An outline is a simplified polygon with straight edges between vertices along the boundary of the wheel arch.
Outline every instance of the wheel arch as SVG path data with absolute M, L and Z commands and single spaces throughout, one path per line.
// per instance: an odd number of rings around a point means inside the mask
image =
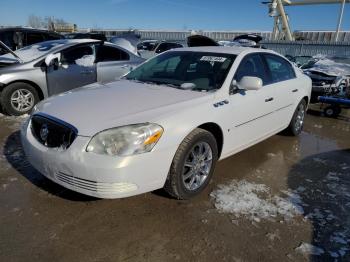
M 217 143 L 218 149 L 218 158 L 220 158 L 222 152 L 224 140 L 224 137 L 223 132 L 220 126 L 217 124 L 213 122 L 210 122 L 202 124 L 201 125 L 197 127 L 205 130 L 211 133 L 215 138 Z
M 42 90 L 39 85 L 38 85 L 34 82 L 27 80 L 16 80 L 11 82 L 6 84 L 7 85 L 0 86 L 0 93 L 8 86 L 15 83 L 25 83 L 30 85 L 35 88 L 38 93 L 40 101 L 44 99 L 44 95 Z

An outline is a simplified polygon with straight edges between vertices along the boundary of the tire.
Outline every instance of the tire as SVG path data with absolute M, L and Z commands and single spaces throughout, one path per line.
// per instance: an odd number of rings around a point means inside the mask
M 334 118 L 338 117 L 341 112 L 341 108 L 336 106 L 329 106 L 325 108 L 324 111 L 325 116 Z
M 32 110 L 36 103 L 38 103 L 40 99 L 37 91 L 32 85 L 25 83 L 20 82 L 14 83 L 9 85 L 5 87 L 1 94 L 0 102 L 5 113 L 9 115 L 17 116 L 22 115 L 28 113 Z
M 173 197 L 182 200 L 189 199 L 199 194 L 206 188 L 210 181 L 218 158 L 218 146 L 215 137 L 209 132 L 203 129 L 197 128 L 186 137 L 180 145 L 175 155 L 164 187 L 165 191 Z M 185 178 L 191 174 L 195 174 L 187 178 Z M 185 165 L 185 163 L 190 163 L 190 165 Z
M 288 135 L 294 136 L 298 136 L 302 132 L 307 105 L 305 100 L 303 99 L 298 105 L 294 113 L 291 121 L 289 125 L 286 130 Z

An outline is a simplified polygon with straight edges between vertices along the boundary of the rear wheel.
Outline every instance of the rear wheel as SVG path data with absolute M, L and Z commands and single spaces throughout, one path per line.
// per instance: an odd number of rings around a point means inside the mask
M 287 133 L 293 136 L 298 136 L 301 132 L 303 128 L 305 115 L 306 113 L 306 101 L 303 99 L 298 105 L 295 111 L 291 121 L 287 129 L 286 128 Z
M 35 104 L 39 102 L 39 96 L 37 91 L 34 87 L 29 84 L 25 83 L 21 83 L 17 82 L 19 83 L 14 83 L 9 85 L 5 87 L 1 94 L 1 104 L 5 113 L 16 116 L 28 113 L 32 110 Z
M 188 199 L 198 194 L 204 190 L 210 181 L 218 158 L 218 150 L 215 137 L 208 131 L 198 128 L 188 135 L 180 145 L 176 153 L 172 163 L 164 189 L 172 196 L 178 199 Z

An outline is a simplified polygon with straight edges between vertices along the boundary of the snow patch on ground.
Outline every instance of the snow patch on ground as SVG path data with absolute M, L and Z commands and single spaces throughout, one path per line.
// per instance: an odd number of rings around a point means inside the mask
M 326 160 L 319 158 L 315 157 L 317 158 L 313 158 L 313 161 L 319 163 L 326 165 L 327 164 L 327 160 Z
M 303 254 L 304 255 L 317 255 L 317 256 L 321 255 L 325 253 L 323 249 L 316 246 L 312 245 L 308 243 L 301 243 L 295 250 L 299 253 Z
M 296 193 L 288 191 L 285 197 L 274 195 L 271 194 L 271 190 L 264 184 L 259 184 L 251 183 L 245 180 L 240 181 L 234 180 L 229 185 L 220 185 L 216 190 L 211 193 L 211 197 L 213 198 L 215 207 L 221 212 L 232 214 L 237 217 L 243 216 L 253 221 L 259 222 L 262 219 L 269 219 L 281 216 L 286 220 L 289 220 L 295 216 L 303 214 L 300 197 Z
M 6 125 L 6 127 L 10 128 L 10 129 L 15 131 L 15 130 L 19 129 L 21 125 L 29 116 L 28 114 L 20 115 L 22 116 L 7 116 L 0 113 L 0 124 L 1 126 L 3 121 Z

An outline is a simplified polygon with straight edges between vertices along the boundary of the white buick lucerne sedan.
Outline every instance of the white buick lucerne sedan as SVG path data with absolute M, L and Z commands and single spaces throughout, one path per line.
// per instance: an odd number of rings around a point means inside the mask
M 37 105 L 31 116 L 22 127 L 21 134 L 24 150 L 30 163 L 45 176 L 64 187 L 88 195 L 101 198 L 119 198 L 131 196 L 163 188 L 172 196 L 178 199 L 188 199 L 198 194 L 208 185 L 217 162 L 284 130 L 292 135 L 300 135 L 311 92 L 311 80 L 283 57 L 272 51 L 239 47 L 198 47 L 178 49 L 161 54 L 137 67 L 121 80 L 103 84 L 94 84 L 47 99 Z

